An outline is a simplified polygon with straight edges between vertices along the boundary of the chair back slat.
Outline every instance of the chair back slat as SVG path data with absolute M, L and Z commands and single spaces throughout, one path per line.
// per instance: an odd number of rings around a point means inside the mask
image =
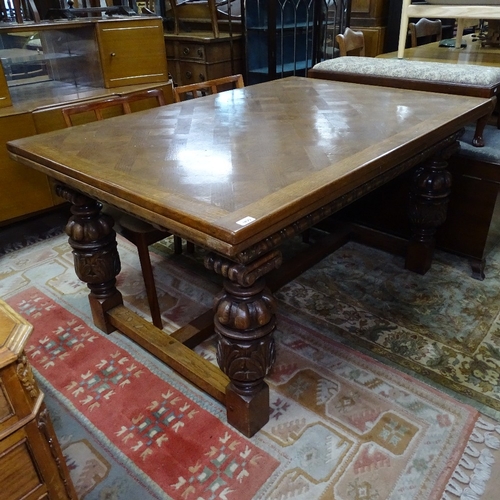
M 365 56 L 365 45 L 363 32 L 359 31 L 353 31 L 351 28 L 347 27 L 343 34 L 339 34 L 335 37 L 339 47 L 340 56 Z
M 225 90 L 229 87 L 236 88 L 244 88 L 244 83 L 243 78 L 241 74 L 228 76 L 196 83 L 179 86 L 174 88 L 174 97 L 176 102 L 179 102 L 187 98 L 187 94 L 191 94 L 192 99 L 203 95 L 210 94 L 216 94 L 223 90 Z
M 440 41 L 442 38 L 442 24 L 441 20 L 430 20 L 426 18 L 422 18 L 416 23 L 409 23 L 409 28 L 411 40 L 411 46 L 415 47 L 424 43 L 429 43 L 435 41 Z
M 160 89 L 151 89 L 140 91 L 121 96 L 116 96 L 106 99 L 71 105 L 62 108 L 62 113 L 66 126 L 70 127 L 74 125 L 72 117 L 84 113 L 93 113 L 95 120 L 99 121 L 104 119 L 103 111 L 106 109 L 116 107 L 121 114 L 128 114 L 132 112 L 131 103 L 154 98 L 159 106 L 165 105 L 165 101 L 163 93 Z

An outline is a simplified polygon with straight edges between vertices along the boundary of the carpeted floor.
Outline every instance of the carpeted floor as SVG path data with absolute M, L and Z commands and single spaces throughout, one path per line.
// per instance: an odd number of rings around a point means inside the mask
M 74 275 L 71 251 L 63 234 L 2 256 L 0 295 L 35 326 L 27 353 L 43 390 L 81 499 L 222 499 L 390 499 L 405 500 L 470 498 L 493 499 L 500 484 L 497 470 L 500 463 L 500 427 L 496 422 L 455 399 L 334 340 L 313 326 L 302 312 L 282 309 L 276 334 L 278 357 L 268 381 L 271 389 L 271 420 L 253 439 L 246 439 L 225 423 L 225 412 L 221 405 L 199 391 L 120 334 L 105 335 L 93 329 L 84 286 Z M 199 270 L 185 257 L 152 255 L 165 320 L 173 327 L 209 307 L 218 285 L 200 277 Z M 119 244 L 123 269 L 118 282 L 127 304 L 141 314 L 148 315 L 136 251 L 122 239 Z M 214 345 L 210 340 L 199 348 L 199 353 L 214 362 Z
M 62 233 L 70 215 L 70 210 L 69 205 L 65 204 L 55 209 L 29 218 L 18 222 L 9 224 L 4 226 L 0 226 L 0 256 L 18 250 L 35 243 Z

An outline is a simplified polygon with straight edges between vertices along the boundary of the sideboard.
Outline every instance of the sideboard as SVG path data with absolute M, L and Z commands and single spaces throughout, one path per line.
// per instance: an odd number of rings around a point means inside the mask
M 167 103 L 174 102 L 167 67 L 162 18 L 153 16 L 126 16 L 106 18 L 80 18 L 73 20 L 43 21 L 36 23 L 0 23 L 0 170 L 1 174 L 0 201 L 0 225 L 4 225 L 38 212 L 52 208 L 62 201 L 56 197 L 46 176 L 12 161 L 8 156 L 5 146 L 7 141 L 65 127 L 60 110 L 62 105 L 77 101 L 102 98 L 132 92 L 146 88 L 163 88 Z

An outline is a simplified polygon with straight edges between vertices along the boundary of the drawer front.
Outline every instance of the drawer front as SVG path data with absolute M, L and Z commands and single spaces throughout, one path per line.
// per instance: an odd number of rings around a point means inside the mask
M 179 62 L 179 73 L 177 76 L 177 82 L 182 85 L 199 82 L 207 80 L 207 72 L 206 65 L 202 63 L 186 62 Z
M 22 427 L 0 441 L 0 500 L 41 500 L 45 499 L 60 500 L 77 500 L 77 496 L 62 452 L 45 405 L 41 403 L 39 414 L 34 415 L 34 418 Z
M 206 53 L 204 45 L 195 43 L 184 42 L 177 44 L 177 58 L 184 60 L 191 60 L 199 62 L 206 62 Z
M 228 40 L 224 40 L 224 42 L 212 43 L 207 45 L 205 50 L 207 61 L 211 62 L 230 61 L 232 57 L 235 60 L 243 58 L 243 52 L 242 39 L 234 36 L 232 43 Z
M 15 500 L 29 498 L 37 499 L 47 492 L 37 466 L 35 457 L 24 429 L 21 429 L 0 442 L 0 500 Z
M 126 21 L 118 23 L 104 22 L 98 24 L 97 29 L 98 42 L 105 87 L 110 88 L 126 85 L 163 82 L 168 80 L 167 61 L 161 19 L 147 19 L 143 21 Z
M 230 61 L 226 61 L 212 64 L 204 64 L 179 61 L 179 72 L 174 79 L 178 84 L 183 85 L 200 82 L 233 74 L 242 73 L 243 67 L 242 60 L 236 60 L 232 66 Z

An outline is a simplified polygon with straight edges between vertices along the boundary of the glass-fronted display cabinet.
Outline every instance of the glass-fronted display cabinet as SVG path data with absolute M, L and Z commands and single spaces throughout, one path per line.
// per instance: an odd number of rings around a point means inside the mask
M 348 24 L 350 0 L 338 2 L 331 0 L 243 0 L 242 7 L 245 37 L 247 74 L 246 83 L 251 84 L 292 75 L 305 76 L 307 70 L 319 61 L 335 56 L 335 35 L 343 31 Z
M 75 88 L 94 87 L 104 87 L 103 77 L 99 62 L 99 55 L 94 26 L 90 25 L 84 25 L 69 29 L 35 30 L 12 30 L 0 31 L 0 59 L 8 90 L 12 102 L 16 104 L 39 98 L 47 98 L 53 95 L 57 95 L 61 97 L 66 93 L 75 93 Z

